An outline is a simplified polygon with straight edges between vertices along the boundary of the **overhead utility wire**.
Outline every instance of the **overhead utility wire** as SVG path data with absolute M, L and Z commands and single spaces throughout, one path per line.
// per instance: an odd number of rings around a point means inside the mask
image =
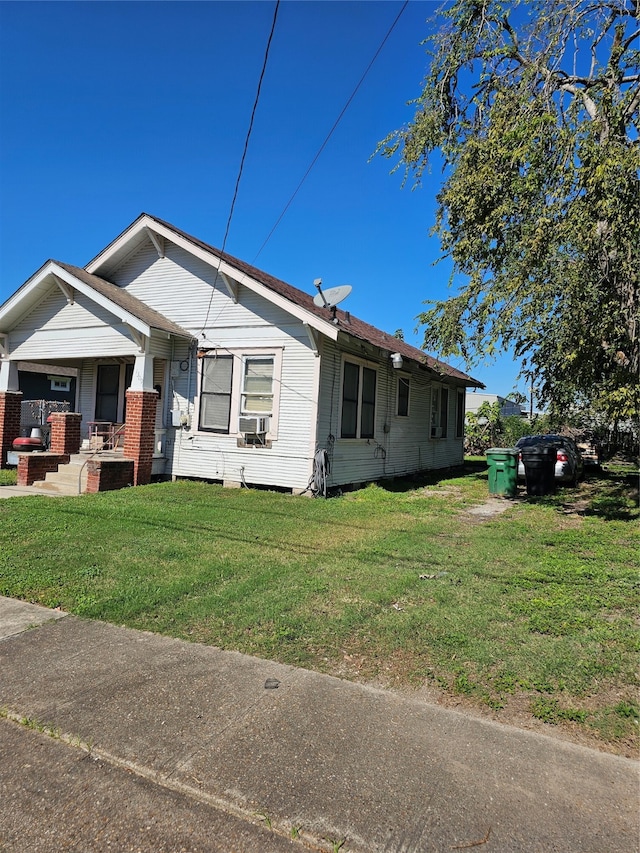
M 252 261 L 254 264 L 280 223 L 330 139 L 351 103 L 394 29 L 409 3 L 409 0 L 405 0 L 401 9 L 360 79 L 339 115 L 292 195 L 260 248 Z
M 229 232 L 244 166 L 244 165 L 261 91 L 262 84 L 266 69 L 271 44 L 275 29 L 276 22 L 279 9 L 280 0 L 276 0 L 272 24 L 266 47 L 262 68 L 260 73 L 256 95 L 251 115 L 234 191 L 222 244 L 221 252 L 224 252 Z M 219 268 L 217 268 L 208 308 L 203 325 L 202 332 L 206 328 L 219 275 Z

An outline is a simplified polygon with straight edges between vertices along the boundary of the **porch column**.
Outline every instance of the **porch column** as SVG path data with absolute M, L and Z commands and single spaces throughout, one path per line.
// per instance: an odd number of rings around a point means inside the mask
M 0 362 L 0 392 L 15 391 L 16 393 L 19 389 L 19 379 L 17 362 L 13 362 L 3 358 Z
M 126 393 L 127 408 L 126 415 L 124 449 L 124 457 L 134 460 L 134 485 L 142 485 L 150 482 L 155 438 L 155 423 L 158 394 L 155 390 L 148 391 L 136 390 L 131 387 Z
M 0 468 L 6 467 L 7 457 L 7 451 L 11 450 L 13 442 L 20 434 L 21 406 L 22 392 L 17 391 L 0 391 Z
M 54 412 L 48 417 L 51 425 L 50 446 L 50 451 L 54 453 L 73 455 L 78 453 L 81 445 L 81 425 L 82 415 L 78 413 L 62 412 Z

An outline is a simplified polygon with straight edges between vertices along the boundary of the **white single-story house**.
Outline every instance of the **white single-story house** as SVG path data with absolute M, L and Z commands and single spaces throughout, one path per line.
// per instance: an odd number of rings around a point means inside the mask
M 148 483 L 153 475 L 200 478 L 232 485 L 264 485 L 300 492 L 369 481 L 462 464 L 466 388 L 484 386 L 473 378 L 354 317 L 342 308 L 318 306 L 310 295 L 200 241 L 158 218 L 144 213 L 83 268 L 50 259 L 0 307 L 0 465 L 4 465 L 16 433 L 15 412 L 21 401 L 17 365 L 52 365 L 75 372 L 75 417 L 81 424 L 81 445 L 92 436 L 123 433 L 123 456 L 135 462 L 134 484 Z

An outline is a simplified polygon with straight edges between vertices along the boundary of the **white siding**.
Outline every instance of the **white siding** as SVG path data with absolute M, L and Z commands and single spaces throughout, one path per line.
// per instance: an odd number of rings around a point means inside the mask
M 310 481 L 314 450 L 326 447 L 332 460 L 331 481 L 334 485 L 373 480 L 462 462 L 461 439 L 429 439 L 431 386 L 427 375 L 420 371 L 410 372 L 410 417 L 396 416 L 397 374 L 388 360 L 376 365 L 377 375 L 375 437 L 369 440 L 340 439 L 342 356 L 337 344 L 322 338 L 320 362 L 313 354 L 305 327 L 291 314 L 236 282 L 238 301 L 234 302 L 212 267 L 169 242 L 163 259 L 149 243 L 132 254 L 112 276 L 114 282 L 199 338 L 201 346 L 231 353 L 240 359 L 243 352 L 258 350 L 277 353 L 281 366 L 277 420 L 270 447 L 238 447 L 237 422 L 239 409 L 232 410 L 229 436 L 199 430 L 199 358 L 189 342 L 154 331 L 148 346 L 154 359 L 154 383 L 163 386 L 156 427 L 166 426 L 167 474 L 304 490 Z M 78 360 L 78 407 L 85 423 L 94 417 L 96 364 L 102 359 L 134 357 L 139 349 L 119 319 L 80 294 L 71 306 L 57 288 L 53 288 L 39 306 L 10 333 L 11 357 L 39 361 Z M 455 391 L 450 389 L 449 436 L 455 433 Z M 172 426 L 172 410 L 184 420 L 183 426 Z
M 187 476 L 296 489 L 305 489 L 310 479 L 313 453 L 311 437 L 315 430 L 314 357 L 303 325 L 286 312 L 239 284 L 237 304 L 231 299 L 222 280 L 216 280 L 215 270 L 176 246 L 167 244 L 165 258 L 160 258 L 151 246 L 145 246 L 129 258 L 113 277 L 115 282 L 165 316 L 197 335 L 206 326 L 202 346 L 240 354 L 255 348 L 276 350 L 282 352 L 277 436 L 269 448 L 239 447 L 235 427 L 239 412 L 232 411 L 230 435 L 224 435 L 199 430 L 199 361 L 186 344 L 177 341 L 169 363 L 169 398 L 167 402 L 167 472 L 175 476 Z M 171 412 L 174 408 L 190 419 L 190 426 L 171 428 Z
M 449 390 L 449 425 L 447 438 L 430 439 L 431 382 L 424 372 L 397 371 L 387 362 L 377 364 L 376 411 L 374 439 L 340 439 L 340 427 L 343 356 L 335 344 L 325 340 L 322 355 L 321 387 L 318 421 L 318 445 L 329 452 L 331 463 L 330 481 L 332 485 L 340 485 L 408 474 L 428 469 L 443 468 L 463 463 L 462 440 L 453 438 L 455 431 L 455 388 Z M 409 417 L 397 416 L 397 380 L 399 374 L 410 379 Z M 347 359 L 357 361 L 359 356 L 344 354 Z
M 311 473 L 312 453 L 310 447 L 310 431 L 313 427 L 312 414 L 314 407 L 313 370 L 313 355 L 308 346 L 291 337 L 283 348 L 280 387 L 279 423 L 278 438 L 272 441 L 271 448 L 238 447 L 238 436 L 234 434 L 224 435 L 198 430 L 198 399 L 195 395 L 198 385 L 197 373 L 199 362 L 194 358 L 190 359 L 186 371 L 181 369 L 179 359 L 171 363 L 171 385 L 172 405 L 191 418 L 191 427 L 168 430 L 167 452 L 170 457 L 169 471 L 172 475 L 197 477 L 295 489 L 306 489 Z M 238 411 L 231 414 L 231 430 L 237 421 Z M 278 333 L 274 343 L 282 346 L 282 337 Z
M 137 347 L 123 324 L 110 313 L 80 293 L 76 293 L 74 304 L 70 304 L 56 286 L 50 292 L 44 300 L 11 331 L 9 344 L 12 357 L 27 360 L 83 358 L 89 353 L 101 357 L 135 354 Z

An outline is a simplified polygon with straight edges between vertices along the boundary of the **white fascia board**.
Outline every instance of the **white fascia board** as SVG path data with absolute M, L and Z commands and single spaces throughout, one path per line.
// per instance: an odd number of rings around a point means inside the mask
M 90 273 L 95 274 L 98 269 L 115 254 L 127 245 L 131 240 L 131 238 L 136 236 L 150 228 L 157 232 L 156 223 L 147 215 L 143 215 L 135 221 L 117 238 L 104 249 L 88 264 L 84 268 Z M 150 239 L 147 233 L 146 238 Z
M 209 263 L 213 263 L 211 259 L 215 259 L 214 268 L 218 263 L 221 274 L 226 275 L 274 304 L 303 323 L 315 329 L 335 341 L 338 339 L 339 328 L 335 325 L 319 318 L 302 307 L 297 305 L 224 261 L 220 260 L 214 256 L 210 255 Z
M 8 331 L 25 312 L 28 311 L 37 300 L 34 296 L 34 291 L 37 291 L 43 280 L 49 272 L 49 264 L 47 263 L 15 292 L 0 308 L 0 331 L 4 333 Z M 25 302 L 27 307 L 22 307 Z
M 148 325 L 74 276 L 66 270 L 51 262 L 43 272 L 47 274 L 52 273 L 102 307 L 110 313 L 119 318 L 121 322 L 131 327 L 146 337 L 150 337 L 151 330 Z
M 114 253 L 122 249 L 131 238 L 147 228 L 198 258 L 234 281 L 247 287 L 304 323 L 308 324 L 333 340 L 337 340 L 339 330 L 337 326 L 320 318 L 263 285 L 227 262 L 222 260 L 215 254 L 205 250 L 150 217 L 145 215 L 138 220 L 100 255 L 85 268 L 88 272 L 93 273 Z

